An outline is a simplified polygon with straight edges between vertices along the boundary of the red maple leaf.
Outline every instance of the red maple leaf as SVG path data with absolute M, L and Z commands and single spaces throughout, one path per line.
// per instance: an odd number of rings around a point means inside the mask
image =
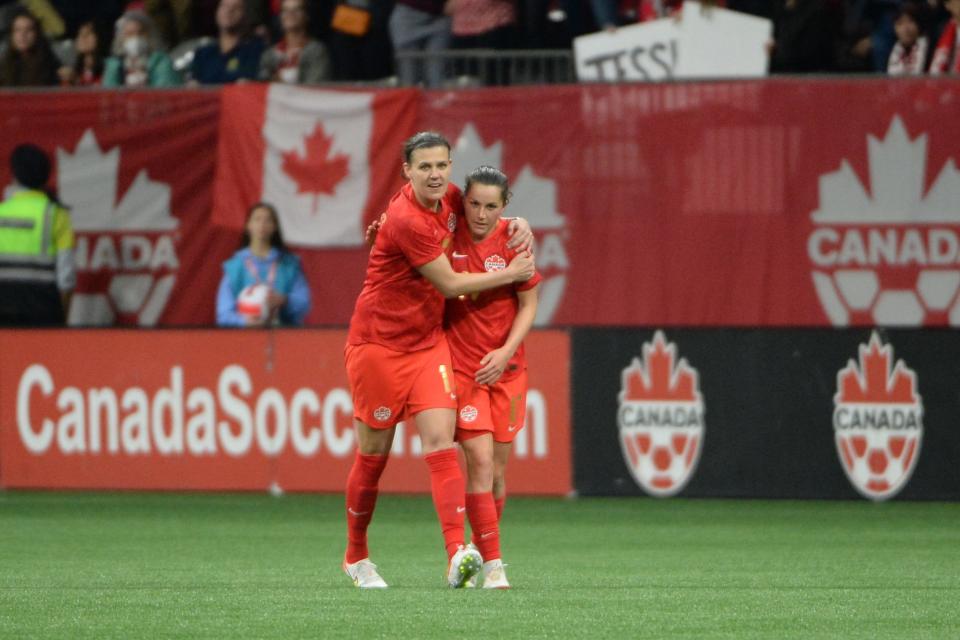
M 282 154 L 282 171 L 297 183 L 297 193 L 318 195 L 322 193 L 333 194 L 336 187 L 348 174 L 349 157 L 340 153 L 331 157 L 332 136 L 326 136 L 322 124 L 318 123 L 315 129 L 304 141 L 305 154 L 301 156 L 296 149 Z
M 915 394 L 916 389 L 914 373 L 908 369 L 901 359 L 891 371 L 893 352 L 891 345 L 882 345 L 875 332 L 867 345 L 861 345 L 859 351 L 859 366 L 852 360 L 838 373 L 838 401 L 854 403 L 914 403 L 918 401 Z
M 676 346 L 672 344 L 668 345 L 662 332 L 656 331 L 652 345 L 644 344 L 644 359 L 642 363 L 637 358 L 623 373 L 623 400 L 696 401 L 698 396 L 696 374 L 682 359 L 675 365 Z

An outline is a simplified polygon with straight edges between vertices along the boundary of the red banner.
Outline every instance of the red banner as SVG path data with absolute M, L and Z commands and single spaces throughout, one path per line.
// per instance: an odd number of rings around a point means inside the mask
M 7 159 L 14 146 L 26 142 L 37 144 L 49 152 L 56 173 L 51 183 L 70 210 L 77 241 L 78 284 L 70 312 L 71 323 L 93 325 L 129 324 L 152 325 L 212 324 L 214 317 L 214 297 L 221 273 L 219 265 L 236 248 L 240 234 L 218 232 L 210 223 L 211 186 L 214 174 L 219 106 L 218 94 L 205 91 L 168 91 L 160 92 L 116 92 L 0 93 L 0 119 L 4 124 L 0 145 L 0 157 Z M 12 181 L 6 161 L 0 164 L 0 180 L 4 186 Z
M 245 210 L 256 199 L 279 202 L 286 236 L 303 260 L 315 300 L 308 324 L 346 325 L 363 278 L 367 254 L 358 237 L 364 222 L 383 207 L 399 182 L 401 140 L 419 129 L 438 129 L 454 142 L 454 180 L 481 163 L 500 165 L 512 178 L 514 197 L 507 212 L 528 217 L 536 231 L 538 266 L 544 275 L 537 325 L 831 326 L 858 325 L 960 325 L 960 121 L 955 116 L 955 80 L 877 78 L 868 80 L 806 79 L 670 84 L 593 85 L 433 92 L 399 91 L 339 91 L 242 85 L 215 92 L 114 92 L 0 95 L 3 134 L 0 155 L 28 137 L 56 154 L 61 197 L 72 206 L 79 233 L 80 287 L 71 315 L 77 323 L 211 324 L 220 263 L 234 247 Z M 221 229 L 210 226 L 213 183 L 217 194 L 213 218 Z
M 265 490 L 272 487 L 290 491 L 342 491 L 355 449 L 351 404 L 342 356 L 346 336 L 344 331 L 167 331 L 77 330 L 73 331 L 0 331 L 0 487 L 22 488 Z M 572 487 L 569 415 L 569 338 L 564 332 L 534 332 L 527 340 L 530 380 L 527 424 L 518 437 L 508 475 L 511 493 L 567 494 Z M 414 430 L 400 427 L 381 488 L 394 492 L 428 492 L 429 479 Z
M 779 80 L 740 82 L 571 86 L 434 93 L 424 102 L 421 127 L 437 128 L 453 141 L 456 177 L 483 162 L 501 167 L 512 177 L 515 196 L 507 212 L 529 218 L 539 235 L 538 267 L 548 276 L 543 286 L 540 323 L 588 325 L 960 325 L 960 119 L 955 117 L 956 82 L 928 80 Z

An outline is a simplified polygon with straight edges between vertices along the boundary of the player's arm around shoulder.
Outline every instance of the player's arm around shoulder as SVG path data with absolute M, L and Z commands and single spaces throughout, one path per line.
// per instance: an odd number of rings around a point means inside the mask
M 447 298 L 451 298 L 528 280 L 534 273 L 533 257 L 528 252 L 517 256 L 504 270 L 481 273 L 455 272 L 445 254 L 417 267 L 418 271 Z

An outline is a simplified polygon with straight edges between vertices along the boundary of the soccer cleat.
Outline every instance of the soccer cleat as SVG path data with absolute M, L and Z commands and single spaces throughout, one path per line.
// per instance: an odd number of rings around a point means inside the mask
M 477 587 L 477 579 L 480 574 L 476 574 L 473 576 L 464 583 L 463 588 L 472 589 Z M 466 545 L 467 549 L 472 549 L 478 551 L 477 547 L 471 542 Z
M 505 574 L 505 566 L 500 559 L 496 559 L 483 564 L 482 571 L 482 587 L 485 589 L 509 589 L 510 587 Z
M 352 580 L 357 587 L 363 589 L 370 589 L 387 588 L 388 586 L 377 571 L 376 565 L 369 560 L 369 558 L 365 558 L 357 562 L 348 564 L 345 560 L 343 564 L 343 570 Z
M 465 547 L 461 545 L 451 559 L 448 567 L 447 578 L 448 584 L 453 588 L 463 588 L 467 582 L 477 574 L 481 569 L 483 562 L 481 555 L 475 548 Z

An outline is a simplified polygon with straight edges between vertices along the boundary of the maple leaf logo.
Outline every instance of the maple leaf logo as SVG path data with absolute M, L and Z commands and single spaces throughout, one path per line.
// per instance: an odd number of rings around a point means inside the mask
M 662 331 L 657 331 L 652 342 L 643 344 L 643 361 L 635 357 L 630 366 L 623 370 L 622 381 L 621 401 L 666 401 L 699 402 L 701 398 L 698 389 L 698 375 L 683 358 L 676 360 L 676 344 L 667 342 Z
M 848 161 L 843 159 L 839 170 L 820 176 L 820 208 L 812 213 L 812 218 L 816 223 L 833 224 L 860 224 L 869 223 L 902 224 L 906 223 L 925 224 L 955 223 L 960 220 L 960 175 L 953 158 L 947 160 L 929 190 L 924 195 L 924 183 L 927 170 L 927 135 L 923 134 L 912 140 L 898 114 L 893 118 L 883 141 L 868 135 L 869 171 L 869 194 Z
M 317 197 L 321 194 L 333 195 L 337 185 L 348 175 L 349 158 L 342 154 L 331 155 L 332 136 L 327 136 L 322 124 L 318 123 L 314 130 L 304 141 L 304 154 L 300 155 L 296 149 L 282 154 L 282 171 L 297 184 L 297 194 L 313 194 Z
M 838 372 L 838 390 L 836 403 L 916 404 L 920 401 L 916 393 L 916 374 L 908 368 L 902 360 L 898 360 L 892 371 L 893 352 L 892 345 L 883 345 L 874 331 L 868 345 L 859 345 L 859 365 L 851 359 L 846 367 Z

